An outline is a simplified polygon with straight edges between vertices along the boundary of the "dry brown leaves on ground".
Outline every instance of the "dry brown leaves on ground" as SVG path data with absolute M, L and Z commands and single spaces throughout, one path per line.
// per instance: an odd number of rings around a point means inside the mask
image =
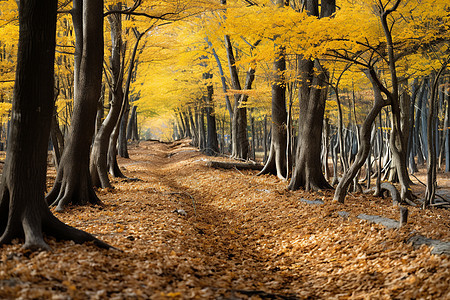
M 426 246 L 416 249 L 403 242 L 412 235 L 417 234 L 446 241 L 450 240 L 450 215 L 448 210 L 410 208 L 409 223 L 400 229 L 389 230 L 356 218 L 359 213 L 374 214 L 399 220 L 398 208 L 393 207 L 389 199 L 381 199 L 355 194 L 347 197 L 345 205 L 331 204 L 332 192 L 312 193 L 286 191 L 287 184 L 272 176 L 257 177 L 254 171 L 220 170 L 205 167 L 207 158 L 185 142 L 170 144 L 144 142 L 130 150 L 131 159 L 121 159 L 120 164 L 128 178 L 138 178 L 142 181 L 114 179 L 115 189 L 97 191 L 105 206 L 72 207 L 56 216 L 74 227 L 90 232 L 102 240 L 122 250 L 101 250 L 92 245 L 77 245 L 71 242 L 47 241 L 54 251 L 30 253 L 21 249 L 21 241 L 0 249 L 0 299 L 185 299 L 189 298 L 206 299 L 392 299 L 450 299 L 450 261 L 448 257 L 432 255 Z M 324 205 L 311 205 L 301 202 L 300 198 L 312 200 L 323 199 Z M 340 210 L 349 212 L 348 218 L 339 216 Z M 49 184 L 54 176 L 54 172 L 49 175 Z

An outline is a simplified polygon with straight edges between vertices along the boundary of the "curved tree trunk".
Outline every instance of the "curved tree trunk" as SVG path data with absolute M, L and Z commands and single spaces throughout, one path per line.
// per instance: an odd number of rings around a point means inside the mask
M 17 66 L 12 113 L 10 139 L 8 143 L 7 156 L 1 180 L 0 195 L 0 245 L 12 242 L 16 238 L 25 238 L 24 248 L 31 249 L 50 249 L 43 237 L 44 232 L 59 239 L 70 239 L 78 242 L 95 241 L 98 246 L 110 247 L 89 234 L 66 225 L 53 216 L 45 202 L 44 196 L 46 179 L 47 153 L 52 114 L 54 109 L 54 64 L 57 0 L 22 0 L 19 6 L 19 25 L 20 29 L 17 62 Z
M 343 203 L 349 187 L 358 172 L 366 160 L 370 150 L 371 128 L 377 116 L 381 111 L 382 108 L 388 104 L 388 103 L 383 100 L 379 84 L 374 71 L 370 70 L 365 73 L 372 83 L 374 94 L 374 103 L 372 108 L 365 119 L 360 131 L 361 144 L 357 154 L 355 160 L 348 170 L 344 173 L 343 177 L 336 188 L 334 196 L 334 200 Z
M 409 134 L 407 134 L 409 127 L 408 121 L 409 107 L 409 103 L 400 99 L 399 90 L 399 84 L 396 69 L 396 61 L 394 51 L 394 46 L 390 26 L 388 23 L 387 19 L 390 14 L 397 9 L 401 0 L 397 0 L 393 5 L 391 9 L 384 8 L 380 16 L 380 21 L 385 34 L 387 46 L 387 52 L 389 60 L 389 68 L 391 79 L 392 91 L 388 94 L 391 101 L 392 115 L 392 126 L 390 142 L 390 148 L 392 153 L 394 166 L 397 170 L 397 173 L 400 185 L 400 191 L 401 199 L 412 198 L 412 193 L 409 187 L 411 183 L 407 170 L 407 147 Z
M 91 159 L 89 167 L 93 185 L 98 187 L 105 188 L 112 187 L 108 175 L 108 160 L 109 142 L 111 138 L 115 139 L 113 148 L 116 148 L 115 141 L 117 142 L 118 130 L 115 137 L 112 137 L 112 133 L 120 117 L 124 95 L 122 90 L 123 76 L 123 67 L 121 67 L 122 50 L 122 37 L 121 14 L 113 14 L 108 17 L 111 28 L 111 39 L 112 43 L 111 62 L 111 84 L 110 88 L 112 95 L 109 112 L 107 116 L 95 137 L 91 152 Z M 114 157 L 114 161 L 118 150 L 112 149 Z
M 119 134 L 120 134 L 123 122 L 122 121 L 123 114 L 126 106 L 128 106 L 126 102 L 123 102 L 120 114 L 115 126 L 110 136 L 108 146 L 108 150 L 107 163 L 109 174 L 111 174 L 113 177 L 126 178 L 120 169 L 117 161 L 118 147 Z M 125 145 L 125 149 L 127 148 Z
M 94 192 L 89 171 L 89 152 L 95 128 L 96 109 L 98 100 L 101 94 L 101 90 L 103 55 L 103 37 L 103 1 L 90 1 L 85 4 L 80 0 L 75 0 L 72 13 L 77 40 L 76 42 L 75 71 L 74 109 L 68 136 L 67 144 L 63 153 L 54 186 L 46 198 L 48 204 L 57 206 L 56 211 L 62 211 L 66 205 L 71 204 L 81 205 L 89 203 L 94 204 L 102 204 Z M 81 58 L 77 54 L 81 52 Z M 83 49 L 78 52 L 78 48 Z
M 129 122 L 130 106 L 128 98 L 128 97 L 123 96 L 125 97 L 123 105 L 127 106 L 126 107 L 124 112 L 121 118 L 120 119 L 120 127 L 118 139 L 117 146 L 118 155 L 123 158 L 129 158 L 129 156 L 127 144 L 127 135 L 128 131 L 127 128 L 128 124 L 132 123 L 133 122 Z

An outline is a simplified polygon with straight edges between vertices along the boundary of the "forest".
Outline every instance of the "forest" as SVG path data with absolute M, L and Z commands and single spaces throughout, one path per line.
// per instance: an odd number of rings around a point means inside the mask
M 450 297 L 450 69 L 450 5 L 447 0 L 160 0 L 24 0 L 0 0 L 0 171 L 0 298 L 11 299 L 445 299 Z

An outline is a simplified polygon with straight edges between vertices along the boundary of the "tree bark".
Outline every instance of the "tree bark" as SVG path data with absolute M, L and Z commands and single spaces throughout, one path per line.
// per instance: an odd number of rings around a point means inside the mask
M 401 101 L 399 93 L 399 84 L 396 69 L 396 63 L 394 51 L 394 46 L 390 27 L 387 21 L 388 16 L 398 8 L 401 0 L 397 0 L 390 9 L 382 8 L 380 6 L 380 20 L 386 39 L 389 68 L 391 79 L 392 91 L 386 95 L 390 98 L 392 111 L 392 126 L 390 142 L 390 146 L 400 185 L 400 193 L 402 200 L 408 199 L 412 198 L 412 193 L 409 187 L 411 183 L 407 170 L 407 163 L 406 165 L 408 139 L 409 135 L 404 133 L 409 129 L 408 119 L 409 103 Z
M 436 146 L 436 121 L 437 117 L 436 106 L 437 106 L 436 101 L 438 90 L 438 85 L 440 77 L 442 73 L 445 69 L 450 59 L 450 55 L 445 61 L 436 75 L 432 86 L 431 95 L 429 101 L 429 111 L 427 128 L 428 148 L 427 171 L 427 182 L 425 196 L 425 200 L 423 206 L 425 208 L 434 203 L 435 196 L 437 183 L 436 182 L 437 165 Z
M 299 57 L 298 67 L 299 73 L 299 123 L 298 140 L 296 152 L 295 166 L 293 172 L 292 178 L 288 187 L 291 190 L 296 190 L 301 187 L 308 191 L 332 188 L 323 175 L 320 153 L 321 153 L 322 133 L 326 98 L 322 91 L 325 81 L 325 75 L 323 69 L 317 60 L 312 61 Z M 321 1 L 323 7 L 320 17 L 326 17 L 331 15 L 335 10 L 335 4 L 334 0 Z M 309 15 L 319 16 L 318 0 L 306 0 L 305 7 Z M 322 70 L 321 74 L 315 75 L 313 70 Z
M 371 110 L 366 117 L 362 126 L 360 135 L 361 139 L 361 144 L 357 154 L 355 160 L 348 170 L 344 173 L 343 177 L 336 188 L 334 196 L 334 200 L 343 203 L 349 186 L 356 175 L 364 163 L 369 153 L 370 149 L 371 128 L 377 116 L 381 111 L 382 108 L 388 104 L 388 102 L 384 101 L 381 93 L 380 84 L 373 69 L 366 71 L 366 75 L 372 83 L 374 95 L 374 102 Z
M 101 90 L 103 55 L 103 1 L 91 1 L 84 3 L 80 0 L 74 0 L 73 13 L 74 28 L 76 33 L 81 30 L 76 36 L 83 36 L 82 40 L 76 39 L 77 48 L 82 48 L 82 55 L 80 61 L 75 64 L 75 73 L 74 108 L 67 143 L 53 188 L 47 196 L 47 204 L 57 206 L 56 211 L 62 211 L 69 203 L 78 205 L 87 204 L 101 204 L 94 191 L 89 171 L 89 152 L 95 127 L 96 109 L 98 100 L 101 94 Z M 82 14 L 82 20 L 77 17 Z
M 127 144 L 127 132 L 128 132 L 127 128 L 128 124 L 130 124 L 129 120 L 130 110 L 130 106 L 128 97 L 124 99 L 125 110 L 121 118 L 120 119 L 120 127 L 117 145 L 118 155 L 123 158 L 129 158 L 129 156 Z
M 92 241 L 105 248 L 110 247 L 87 233 L 75 229 L 61 222 L 51 213 L 45 202 L 44 196 L 46 181 L 47 153 L 51 122 L 54 106 L 54 68 L 57 0 L 21 0 L 19 7 L 19 38 L 16 75 L 11 122 L 11 136 L 8 144 L 6 161 L 1 180 L 0 193 L 0 245 L 10 243 L 16 238 L 25 238 L 24 248 L 35 250 L 40 249 L 50 249 L 43 237 L 44 232 L 59 239 L 70 239 L 77 242 Z
M 232 129 L 232 157 L 240 159 L 248 159 L 249 145 L 247 131 L 247 111 L 245 104 L 248 98 L 248 95 L 242 94 L 234 94 L 235 101 L 233 106 Z M 234 90 L 242 90 L 238 75 L 235 59 L 230 38 L 227 34 L 225 37 L 225 44 L 230 72 L 231 85 Z M 254 67 L 250 67 L 247 73 L 244 86 L 244 90 L 250 90 L 255 76 L 255 71 Z M 260 42 L 258 41 L 254 46 L 255 46 Z
M 284 76 L 284 71 L 286 70 L 285 49 L 279 46 L 274 63 L 274 77 L 272 85 L 272 136 L 269 155 L 264 167 L 262 171 L 257 175 L 272 174 L 283 180 L 286 180 L 288 175 L 287 162 L 287 121 L 286 98 L 286 84 Z
M 50 134 L 53 147 L 53 152 L 55 160 L 55 167 L 57 170 L 61 160 L 61 156 L 63 152 L 64 148 L 64 138 L 62 133 L 59 127 L 58 118 L 56 112 L 56 107 L 52 116 L 51 130 L 51 134 Z
M 214 92 L 212 83 L 207 82 L 207 93 L 205 97 L 205 101 L 206 106 L 205 111 L 206 111 L 207 129 L 206 146 L 205 153 L 208 155 L 214 155 L 219 153 L 218 140 L 217 136 L 216 121 L 214 110 L 213 93 Z M 203 74 L 204 79 L 212 79 L 213 74 L 208 73 Z
M 137 124 L 137 106 L 133 105 L 131 109 L 131 112 L 127 127 L 127 140 L 137 141 L 139 140 Z M 178 112 L 177 117 L 178 115 L 177 122 L 178 128 L 180 132 L 180 138 L 186 136 L 185 132 L 186 130 L 184 120 L 181 114 L 181 113 Z
M 111 34 L 112 48 L 110 62 L 111 60 L 111 84 L 110 89 L 112 94 L 112 98 L 110 102 L 110 109 L 107 116 L 95 137 L 91 152 L 89 167 L 93 185 L 102 188 L 112 188 L 108 175 L 108 155 L 111 138 L 115 138 L 112 133 L 119 119 L 124 96 L 122 88 L 123 80 L 123 67 L 124 63 L 121 62 L 123 48 L 122 41 L 122 35 L 121 14 L 111 14 L 108 18 L 111 28 Z M 113 150 L 111 155 L 114 155 L 114 160 L 117 152 Z M 112 141 L 113 147 L 116 147 L 115 142 Z M 111 163 L 114 169 L 114 162 Z M 117 131 L 116 136 L 119 135 Z

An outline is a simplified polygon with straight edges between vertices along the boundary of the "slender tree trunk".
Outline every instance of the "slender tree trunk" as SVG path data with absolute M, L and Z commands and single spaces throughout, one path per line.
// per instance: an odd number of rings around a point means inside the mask
M 191 131 L 192 133 L 192 142 L 193 146 L 198 147 L 199 143 L 198 131 L 197 130 L 196 126 L 196 122 L 194 122 L 194 117 L 193 115 L 190 107 L 188 107 L 189 118 Z M 194 113 L 195 115 L 195 112 Z
M 105 88 L 105 84 L 102 84 L 101 96 L 100 97 L 97 104 L 97 111 L 95 125 L 95 134 L 97 134 L 101 126 L 104 116 L 104 110 Z M 110 98 L 111 93 L 108 93 L 108 97 Z
M 53 151 L 55 159 L 55 167 L 57 170 L 61 160 L 61 156 L 63 152 L 64 148 L 64 138 L 59 126 L 57 114 L 56 116 L 56 107 L 52 116 L 51 131 L 51 139 L 53 146 Z
M 207 138 L 206 153 L 209 155 L 214 155 L 219 152 L 217 132 L 216 125 L 216 121 L 214 109 L 213 94 L 214 90 L 213 89 L 213 85 L 208 83 L 207 88 L 207 93 L 205 101 L 206 103 L 206 108 L 207 130 Z M 212 78 L 212 74 L 208 74 L 207 76 L 209 80 Z
M 412 175 L 413 174 L 418 171 L 417 166 L 415 160 L 415 138 L 417 130 L 415 126 L 414 117 L 414 109 L 418 92 L 420 90 L 420 86 L 418 86 L 418 81 L 419 80 L 415 79 L 412 85 L 412 94 L 409 111 L 410 111 L 409 118 L 410 116 L 409 124 L 411 124 L 411 129 L 409 133 L 408 150 L 409 171 Z
M 412 198 L 412 193 L 409 187 L 411 183 L 407 170 L 406 163 L 407 143 L 409 135 L 404 133 L 409 129 L 408 119 L 409 103 L 403 99 L 400 100 L 398 79 L 396 69 L 396 63 L 391 31 L 387 20 L 388 16 L 398 8 L 401 0 L 397 0 L 390 9 L 382 8 L 380 15 L 380 21 L 385 34 L 387 48 L 387 52 L 389 60 L 389 68 L 391 79 L 392 90 L 389 95 L 391 101 L 392 115 L 392 126 L 390 142 L 390 147 L 393 158 L 393 161 L 396 168 L 400 185 L 400 193 L 401 199 Z
M 129 119 L 130 111 L 130 107 L 128 99 L 125 99 L 123 105 L 125 106 L 125 110 L 121 118 L 120 119 L 120 127 L 117 145 L 118 155 L 123 158 L 129 158 L 129 156 L 127 144 L 127 125 L 130 124 Z
M 197 125 L 199 141 L 198 146 L 201 151 L 204 151 L 206 146 L 206 137 L 204 119 L 204 112 L 203 103 L 204 102 L 200 101 L 200 104 L 196 112 Z
M 117 143 L 118 145 L 119 135 L 122 127 L 121 124 L 123 124 L 122 119 L 124 112 L 128 106 L 128 103 L 124 102 L 123 101 L 120 113 L 115 126 L 110 136 L 108 145 L 107 162 L 108 172 L 114 177 L 123 178 L 127 178 L 122 172 L 119 167 L 117 160 L 118 148 Z M 125 144 L 125 149 L 127 148 Z M 125 129 L 122 130 L 125 131 Z
M 431 94 L 429 101 L 429 111 L 427 128 L 428 148 L 427 171 L 427 183 L 426 187 L 425 200 L 423 206 L 425 208 L 434 203 L 435 196 L 437 183 L 436 182 L 437 165 L 436 156 L 436 144 L 435 146 L 436 139 L 435 137 L 437 133 L 435 128 L 436 128 L 437 111 L 436 113 L 438 86 L 439 80 L 442 73 L 445 69 L 450 59 L 449 55 L 446 61 L 445 61 L 435 77 L 432 85 Z
M 232 128 L 232 157 L 242 159 L 248 159 L 249 145 L 247 131 L 247 110 L 245 104 L 248 98 L 248 95 L 242 94 L 234 94 L 235 99 L 233 107 Z M 236 64 L 230 37 L 226 34 L 225 39 L 225 45 L 226 49 L 231 81 L 231 85 L 234 90 L 242 90 L 238 75 Z M 244 90 L 250 90 L 255 77 L 255 70 L 252 65 L 247 72 L 246 78 L 244 86 Z M 257 41 L 254 46 L 255 47 L 261 41 Z
M 274 63 L 274 79 L 272 85 L 272 135 L 269 156 L 262 171 L 257 175 L 268 174 L 272 174 L 281 179 L 286 180 L 288 175 L 287 164 L 287 121 L 286 98 L 286 85 L 283 71 L 284 72 L 286 70 L 285 49 L 279 46 Z
M 377 176 L 376 181 L 374 194 L 375 196 L 379 196 L 381 192 L 381 185 L 382 167 L 383 147 L 383 138 L 382 127 L 382 123 L 381 110 L 379 114 L 378 113 L 379 119 L 379 135 L 378 133 L 379 140 L 378 144 L 379 149 L 377 169 Z
M 450 94 L 446 93 L 445 97 L 446 107 L 445 115 L 444 128 L 445 151 L 445 172 L 450 172 L 450 132 L 449 128 L 450 124 Z M 448 88 L 449 84 L 447 81 L 446 88 L 447 86 Z
M 130 115 L 126 129 L 126 138 L 127 140 L 131 140 L 132 138 L 132 134 L 134 123 L 134 118 L 137 110 L 137 106 L 132 105 L 134 106 L 131 107 L 131 111 Z M 184 136 L 184 132 L 185 130 L 184 125 L 184 121 L 179 113 L 176 113 L 175 116 L 179 130 L 181 135 Z
M 120 112 L 122 107 L 123 97 L 122 82 L 123 84 L 123 67 L 121 67 L 122 47 L 122 37 L 121 14 L 111 14 L 108 18 L 111 28 L 111 39 L 112 43 L 111 62 L 111 72 L 112 82 L 110 88 L 112 91 L 112 98 L 110 104 L 110 109 L 108 114 L 101 127 L 95 137 L 91 152 L 90 161 L 90 172 L 93 184 L 95 186 L 103 188 L 108 188 L 112 187 L 108 175 L 108 158 L 109 140 L 120 116 Z
M 182 114 L 184 120 L 185 128 L 185 137 L 188 138 L 192 138 L 192 133 L 190 127 L 191 129 L 190 123 L 190 119 L 187 113 L 183 111 Z

